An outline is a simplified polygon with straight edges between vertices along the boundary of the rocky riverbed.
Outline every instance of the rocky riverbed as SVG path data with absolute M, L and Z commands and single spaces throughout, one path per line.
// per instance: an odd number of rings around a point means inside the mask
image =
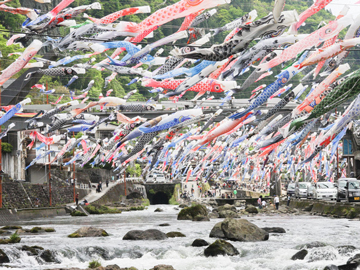
M 199 214 L 186 208 L 188 218 L 178 218 L 184 206 L 158 205 L 149 207 L 142 211 L 132 211 L 119 214 L 93 215 L 86 217 L 59 217 L 52 219 L 44 219 L 20 224 L 25 232 L 21 236 L 21 241 L 15 244 L 1 245 L 0 260 L 2 267 L 10 267 L 14 269 L 87 269 L 94 259 L 102 265 L 101 269 L 113 270 L 124 269 L 155 269 L 159 270 L 206 269 L 282 269 L 286 270 L 299 269 L 324 269 L 332 264 L 331 269 L 341 265 L 348 267 L 338 269 L 355 269 L 357 261 L 356 254 L 360 253 L 357 241 L 360 234 L 357 220 L 339 219 L 330 219 L 325 217 L 311 216 L 300 210 L 281 207 L 279 211 L 269 208 L 261 210 L 251 207 L 245 208 L 229 206 L 212 207 L 198 208 Z M 35 233 L 27 233 L 26 230 L 34 227 L 55 228 L 52 233 L 41 230 Z M 74 238 L 67 237 L 76 232 L 82 237 Z M 215 237 L 210 237 L 215 228 L 218 228 Z M 15 229 L 10 229 L 4 238 L 9 236 Z M 89 226 L 100 230 L 90 229 L 86 231 Z

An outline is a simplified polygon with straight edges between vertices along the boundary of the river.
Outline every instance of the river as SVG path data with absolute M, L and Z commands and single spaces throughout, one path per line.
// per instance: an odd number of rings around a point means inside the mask
M 264 242 L 232 242 L 242 255 L 231 257 L 223 256 L 207 258 L 203 255 L 204 247 L 191 247 L 192 241 L 197 238 L 201 238 L 211 243 L 216 240 L 208 237 L 212 226 L 223 219 L 213 219 L 209 222 L 178 221 L 176 218 L 179 211 L 170 205 L 155 205 L 143 211 L 124 212 L 120 214 L 94 215 L 87 217 L 73 217 L 67 216 L 24 222 L 19 224 L 26 228 L 30 228 L 34 226 L 49 227 L 54 227 L 57 232 L 34 235 L 23 235 L 21 243 L 8 246 L 1 246 L 12 262 L 6 265 L 19 269 L 46 269 L 62 267 L 72 267 L 87 268 L 89 261 L 99 259 L 103 266 L 114 264 L 124 267 L 134 266 L 139 269 L 149 269 L 158 264 L 170 264 L 177 270 L 204 269 L 220 270 L 243 269 L 253 270 L 260 269 L 288 270 L 303 269 L 323 269 L 327 264 L 344 265 L 350 256 L 360 252 L 358 249 L 350 253 L 344 254 L 338 252 L 337 246 L 346 245 L 360 246 L 357 242 L 360 238 L 359 221 L 343 219 L 332 219 L 315 216 L 260 216 L 246 218 L 260 227 L 282 227 L 286 230 L 285 234 L 270 234 L 269 240 Z M 179 231 L 187 236 L 183 238 L 171 238 L 160 241 L 122 241 L 123 236 L 130 230 L 138 229 L 143 230 L 156 228 L 164 232 Z M 33 256 L 27 256 L 25 252 L 17 250 L 23 245 L 33 246 L 37 245 L 53 251 L 59 263 L 55 264 L 44 264 Z M 83 226 L 95 226 L 106 230 L 111 235 L 108 237 L 71 239 L 66 236 Z M 304 261 L 293 261 L 289 259 L 298 251 L 297 246 L 316 241 L 324 242 L 328 246 L 310 249 Z M 165 212 L 153 212 L 157 207 L 163 208 Z M 171 223 L 169 227 L 158 227 L 162 223 Z

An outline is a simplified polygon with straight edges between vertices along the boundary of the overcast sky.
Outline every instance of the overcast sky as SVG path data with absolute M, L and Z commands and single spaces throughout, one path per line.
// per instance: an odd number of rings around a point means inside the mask
M 353 14 L 354 18 L 359 14 L 360 14 L 360 4 L 357 5 L 353 4 L 357 2 L 360 0 L 334 0 L 328 5 L 327 5 L 326 9 L 331 11 L 335 16 L 341 11 L 344 6 L 344 5 L 348 5 L 350 8 L 348 14 Z

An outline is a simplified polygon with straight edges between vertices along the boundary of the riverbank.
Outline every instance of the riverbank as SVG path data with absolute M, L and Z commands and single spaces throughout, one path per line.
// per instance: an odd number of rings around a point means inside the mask
M 275 270 L 284 269 L 324 269 L 328 264 L 340 265 L 345 264 L 350 257 L 360 252 L 357 241 L 359 235 L 358 222 L 345 219 L 330 219 L 326 217 L 310 215 L 297 209 L 291 209 L 291 213 L 282 206 L 279 211 L 269 208 L 262 210 L 259 214 L 249 213 L 241 215 L 241 219 L 246 219 L 261 228 L 266 227 L 282 227 L 286 233 L 270 233 L 269 240 L 260 242 L 243 242 L 229 241 L 241 254 L 234 256 L 204 257 L 204 247 L 196 247 L 190 246 L 194 240 L 200 238 L 212 244 L 216 239 L 209 236 L 214 225 L 224 220 L 223 218 L 213 218 L 209 221 L 197 222 L 176 219 L 181 208 L 169 205 L 151 205 L 142 211 L 132 211 L 119 214 L 91 215 L 87 217 L 79 217 L 61 216 L 30 221 L 24 221 L 17 223 L 25 228 L 40 227 L 53 227 L 56 232 L 48 233 L 23 234 L 20 243 L 0 246 L 11 261 L 4 265 L 17 269 L 68 269 L 75 268 L 86 269 L 91 261 L 98 260 L 102 266 L 117 265 L 122 268 L 129 267 L 134 267 L 140 270 L 148 270 L 159 264 L 171 265 L 175 270 L 202 270 L 207 269 L 218 270 L 226 268 L 231 270 L 248 269 L 254 270 L 267 269 Z M 164 233 L 175 231 L 182 233 L 185 237 L 168 238 L 161 240 L 139 240 L 131 241 L 122 239 L 126 233 L 132 230 L 147 230 L 156 229 Z M 70 238 L 67 236 L 84 226 L 90 226 L 103 229 L 108 233 L 108 237 Z M 46 262 L 37 255 L 32 255 L 23 250 L 23 246 L 39 246 L 48 251 L 56 261 L 52 263 Z M 304 247 L 308 251 L 304 259 L 295 261 L 290 258 Z M 322 243 L 317 245 L 308 245 L 314 242 Z M 340 246 L 349 246 L 346 250 Z M 159 207 L 162 211 L 154 211 Z M 241 208 L 236 209 L 241 212 Z

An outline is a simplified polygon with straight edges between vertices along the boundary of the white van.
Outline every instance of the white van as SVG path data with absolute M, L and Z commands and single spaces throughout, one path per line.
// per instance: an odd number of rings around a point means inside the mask
M 151 173 L 150 173 L 146 179 L 146 182 L 163 183 L 166 183 L 167 182 L 166 178 L 164 174 L 160 172 L 153 172 Z

